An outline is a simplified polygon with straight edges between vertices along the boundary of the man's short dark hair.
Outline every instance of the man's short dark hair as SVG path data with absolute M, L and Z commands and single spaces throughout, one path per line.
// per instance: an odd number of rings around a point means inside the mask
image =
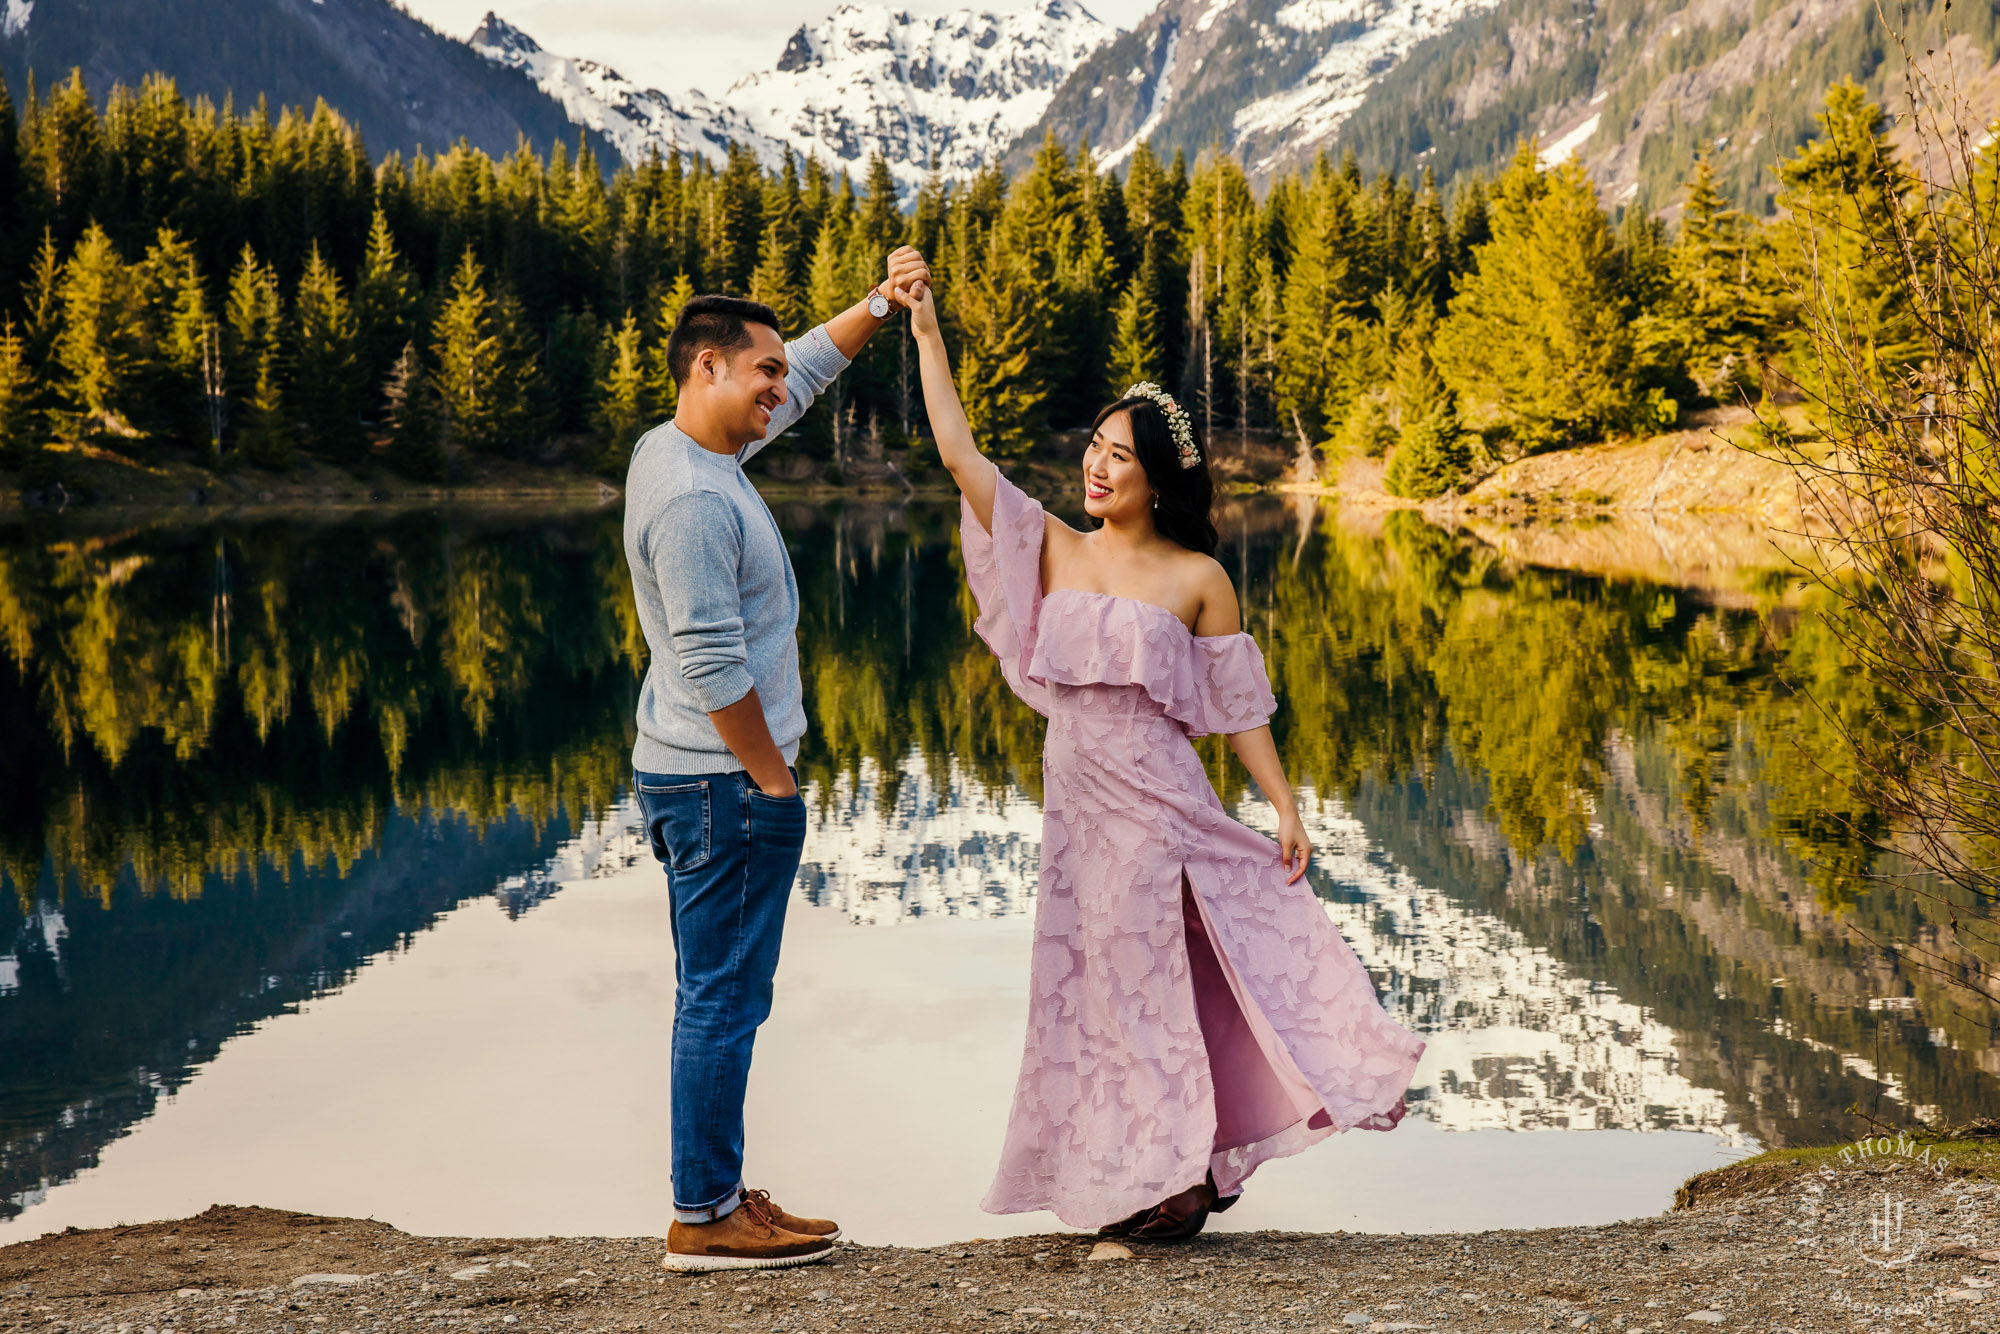
M 676 387 L 684 386 L 696 358 L 704 348 L 714 348 L 726 358 L 752 345 L 751 323 L 763 324 L 783 336 L 776 313 L 764 303 L 720 295 L 698 295 L 689 300 L 681 310 L 667 342 L 667 363 Z

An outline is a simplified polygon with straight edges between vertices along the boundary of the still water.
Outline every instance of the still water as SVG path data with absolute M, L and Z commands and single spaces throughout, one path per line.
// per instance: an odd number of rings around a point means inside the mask
M 452 513 L 182 525 L 0 527 L 0 1244 L 55 1228 L 190 1213 L 218 1200 L 367 1215 L 431 1233 L 660 1233 L 667 1222 L 665 1054 L 673 975 L 662 880 L 638 836 L 625 773 L 642 644 L 631 609 L 615 514 Z M 1933 936 L 1922 902 L 1865 881 L 1870 813 L 1841 809 L 1830 716 L 1864 717 L 1875 703 L 1776 557 L 1686 586 L 1658 570 L 1570 573 L 1507 554 L 1533 542 L 1257 500 L 1227 514 L 1225 553 L 1282 704 L 1274 726 L 1321 848 L 1311 882 L 1398 1017 L 1430 1041 L 1399 1131 L 1345 1136 L 1262 1170 L 1228 1227 L 1428 1229 L 1603 1221 L 1662 1209 L 1683 1176 L 1767 1145 L 1835 1141 L 1860 1131 L 1850 1105 L 1897 1123 L 1990 1110 L 2000 1069 L 1987 1016 L 1883 949 Z M 1050 1227 L 1052 1219 L 979 1214 L 1019 1050 L 1038 837 L 1039 720 L 1012 699 L 971 631 L 948 507 L 917 502 L 899 509 L 780 510 L 803 588 L 802 656 L 812 728 L 799 764 L 815 819 L 790 920 L 777 1014 L 761 1039 L 751 1098 L 752 1177 L 798 1207 L 837 1212 L 859 1240 L 921 1243 Z M 1239 818 L 1269 830 L 1271 813 L 1213 738 L 1204 753 Z M 1619 549 L 1615 528 L 1571 548 Z

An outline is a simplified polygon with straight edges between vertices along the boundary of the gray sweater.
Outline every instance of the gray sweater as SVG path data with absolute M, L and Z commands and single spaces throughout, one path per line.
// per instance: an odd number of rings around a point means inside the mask
M 799 600 L 796 577 L 775 520 L 741 465 L 798 418 L 848 363 L 821 326 L 786 345 L 788 400 L 774 413 L 765 436 L 730 457 L 704 449 L 670 421 L 648 431 L 636 445 L 627 478 L 623 537 L 640 621 L 651 655 L 638 706 L 633 765 L 640 772 L 671 774 L 734 772 L 744 767 L 723 742 L 708 716 L 756 690 L 772 737 L 790 764 L 806 728 L 796 640 Z

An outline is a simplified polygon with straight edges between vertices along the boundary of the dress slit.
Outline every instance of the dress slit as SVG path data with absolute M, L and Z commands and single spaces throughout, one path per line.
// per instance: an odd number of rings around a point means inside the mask
M 1185 944 L 1196 1012 L 1209 1066 L 1216 1125 L 1211 1164 L 1221 1181 L 1227 1153 L 1273 1140 L 1305 1121 L 1309 1130 L 1331 1129 L 1331 1120 L 1318 1097 L 1243 986 L 1224 949 L 1218 948 L 1216 933 L 1185 866 L 1179 872 Z

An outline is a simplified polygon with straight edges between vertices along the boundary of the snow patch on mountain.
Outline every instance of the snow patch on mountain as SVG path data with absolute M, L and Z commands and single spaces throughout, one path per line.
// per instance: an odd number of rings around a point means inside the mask
M 1558 165 L 1575 155 L 1596 134 L 1602 118 L 1598 112 L 1592 112 L 1587 118 L 1539 151 L 1539 165 L 1548 168 Z
M 1259 160 L 1246 164 L 1253 172 L 1268 168 L 1277 157 L 1329 137 L 1359 106 L 1370 86 L 1420 43 L 1466 17 L 1492 7 L 1497 0 L 1295 0 L 1274 14 L 1276 23 L 1301 32 L 1341 32 L 1306 75 L 1285 91 L 1247 104 L 1236 112 L 1232 125 L 1239 139 L 1257 139 L 1270 146 Z
M 858 168 L 874 152 L 882 152 L 904 193 L 913 191 L 933 161 L 945 177 L 964 179 L 1001 154 L 1011 142 L 1039 120 L 1059 84 L 1090 54 L 1118 33 L 1074 0 L 1041 0 L 1003 13 L 965 9 L 939 16 L 915 15 L 881 6 L 843 5 L 824 21 L 796 31 L 775 69 L 746 77 L 728 90 L 726 101 L 766 134 L 826 160 Z
M 781 159 L 783 144 L 759 132 L 738 112 L 693 90 L 677 100 L 655 89 L 640 87 L 608 66 L 593 61 L 556 55 L 546 51 L 525 33 L 490 11 L 469 40 L 472 47 L 489 61 L 525 72 L 543 92 L 560 102 L 572 121 L 603 132 L 628 164 L 640 163 L 654 147 L 664 155 L 673 149 L 719 164 L 725 160 L 730 142 L 742 144 L 769 166 Z

